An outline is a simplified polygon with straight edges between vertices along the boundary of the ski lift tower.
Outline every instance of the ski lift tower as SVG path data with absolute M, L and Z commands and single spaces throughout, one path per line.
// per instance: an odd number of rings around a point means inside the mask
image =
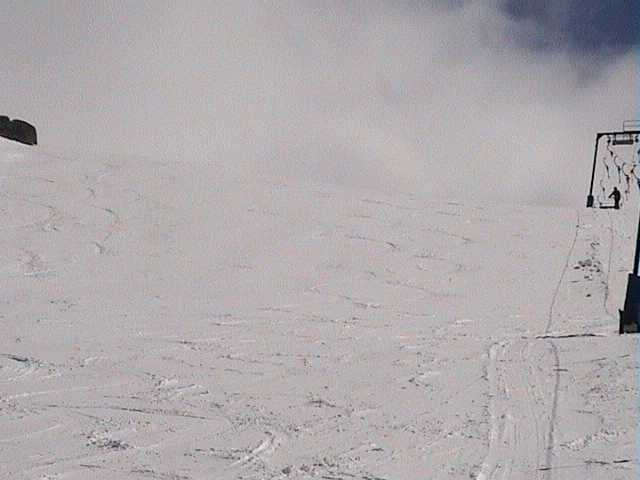
M 638 146 L 640 135 L 640 120 L 628 120 L 623 122 L 623 127 L 622 131 L 602 132 L 596 134 L 593 162 L 590 186 L 586 204 L 587 208 L 612 208 L 610 204 L 606 204 L 608 199 L 608 188 L 615 186 L 620 186 L 624 187 L 625 198 L 628 199 L 630 193 L 632 180 L 640 190 L 640 149 L 635 150 L 632 162 L 622 162 L 613 148 L 620 146 Z M 633 268 L 633 272 L 629 273 L 624 306 L 624 310 L 619 310 L 620 316 L 619 333 L 640 333 L 640 216 L 639 218 Z M 600 141 L 603 137 L 607 139 L 606 147 L 607 151 L 602 159 L 604 172 L 600 179 L 600 191 L 598 197 L 594 196 L 594 184 L 598 160 L 598 154 Z

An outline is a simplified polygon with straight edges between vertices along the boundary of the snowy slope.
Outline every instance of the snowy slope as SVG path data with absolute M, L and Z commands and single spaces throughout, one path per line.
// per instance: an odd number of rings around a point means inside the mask
M 432 201 L 418 196 L 341 188 L 329 185 L 223 178 L 216 166 L 161 163 L 138 159 L 59 158 L 0 138 L 0 190 L 2 194 L 0 384 L 0 478 L 195 479 L 275 478 L 378 479 L 534 479 L 635 478 L 635 336 L 617 336 L 617 308 L 622 304 L 635 224 L 634 213 Z

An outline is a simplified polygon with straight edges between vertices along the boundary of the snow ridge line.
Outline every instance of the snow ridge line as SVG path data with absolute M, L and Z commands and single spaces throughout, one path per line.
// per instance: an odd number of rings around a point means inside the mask
M 487 453 L 479 471 L 475 476 L 476 480 L 506 480 L 513 477 L 551 480 L 552 472 L 550 466 L 553 453 L 554 429 L 557 413 L 560 376 L 558 349 L 550 335 L 555 310 L 562 285 L 569 269 L 569 264 L 574 253 L 580 229 L 580 216 L 577 212 L 577 219 L 574 233 L 567 252 L 565 262 L 551 298 L 544 334 L 514 342 L 509 339 L 498 340 L 489 347 L 486 377 L 490 386 L 488 411 L 490 419 L 489 444 Z M 545 395 L 543 385 L 549 368 L 554 368 L 554 388 Z M 538 418 L 547 418 L 544 426 L 538 422 Z M 546 358 L 550 359 L 546 367 L 541 367 Z M 545 465 L 539 465 L 543 454 Z M 528 407 L 523 411 L 518 409 L 523 405 Z
M 576 222 L 574 235 L 565 259 L 565 263 L 558 281 L 555 288 L 552 298 L 548 313 L 547 323 L 545 329 L 545 334 L 549 334 L 553 319 L 553 315 L 557 300 L 557 297 L 569 267 L 569 263 L 575 249 L 580 228 L 581 219 L 578 211 L 576 211 Z
M 487 454 L 482 464 L 480 473 L 477 473 L 476 480 L 490 480 L 497 468 L 496 461 L 494 457 L 495 445 L 499 435 L 498 418 L 496 404 L 496 399 L 498 395 L 498 385 L 496 380 L 497 374 L 496 362 L 498 343 L 492 344 L 489 350 L 489 364 L 487 367 L 487 379 L 490 386 L 490 400 L 488 408 L 490 419 L 489 446 Z
M 558 405 L 558 398 L 560 379 L 560 360 L 557 346 L 553 339 L 549 338 L 548 341 L 552 351 L 554 367 L 554 383 L 551 412 L 549 423 L 549 429 L 547 437 L 547 443 L 545 455 L 545 469 L 542 476 L 547 480 L 551 480 L 553 473 L 552 467 L 553 445 L 555 438 L 555 427 Z M 569 263 L 575 249 L 580 228 L 581 219 L 579 211 L 576 211 L 576 224 L 573 238 L 567 254 L 564 266 L 553 295 L 549 310 L 547 324 L 545 330 L 545 335 L 549 335 L 553 321 L 553 317 L 558 295 L 562 284 L 565 278 L 569 267 Z

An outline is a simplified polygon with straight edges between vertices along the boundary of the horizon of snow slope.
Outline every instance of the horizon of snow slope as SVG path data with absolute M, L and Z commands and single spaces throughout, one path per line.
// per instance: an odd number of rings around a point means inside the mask
M 451 202 L 315 183 L 285 183 L 264 179 L 237 179 L 221 176 L 216 165 L 171 164 L 142 159 L 64 158 L 0 139 L 0 189 L 2 193 L 0 383 L 0 477 L 16 479 L 414 479 L 635 479 L 636 338 L 617 335 L 617 307 L 622 304 L 635 227 L 634 212 Z

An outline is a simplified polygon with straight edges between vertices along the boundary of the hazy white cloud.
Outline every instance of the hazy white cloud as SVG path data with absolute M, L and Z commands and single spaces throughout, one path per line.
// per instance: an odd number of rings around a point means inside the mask
M 23 2 L 0 6 L 0 37 L 6 47 L 0 61 L 4 77 L 4 113 L 36 123 L 43 148 L 137 154 L 211 163 L 260 173 L 451 196 L 544 202 L 582 202 L 586 192 L 594 132 L 617 127 L 636 113 L 635 59 L 631 52 L 597 64 L 566 51 L 540 52 L 524 48 L 513 40 L 513 18 L 502 13 L 497 2 L 337 1 L 284 1 L 182 2 L 179 7 L 166 2 Z

